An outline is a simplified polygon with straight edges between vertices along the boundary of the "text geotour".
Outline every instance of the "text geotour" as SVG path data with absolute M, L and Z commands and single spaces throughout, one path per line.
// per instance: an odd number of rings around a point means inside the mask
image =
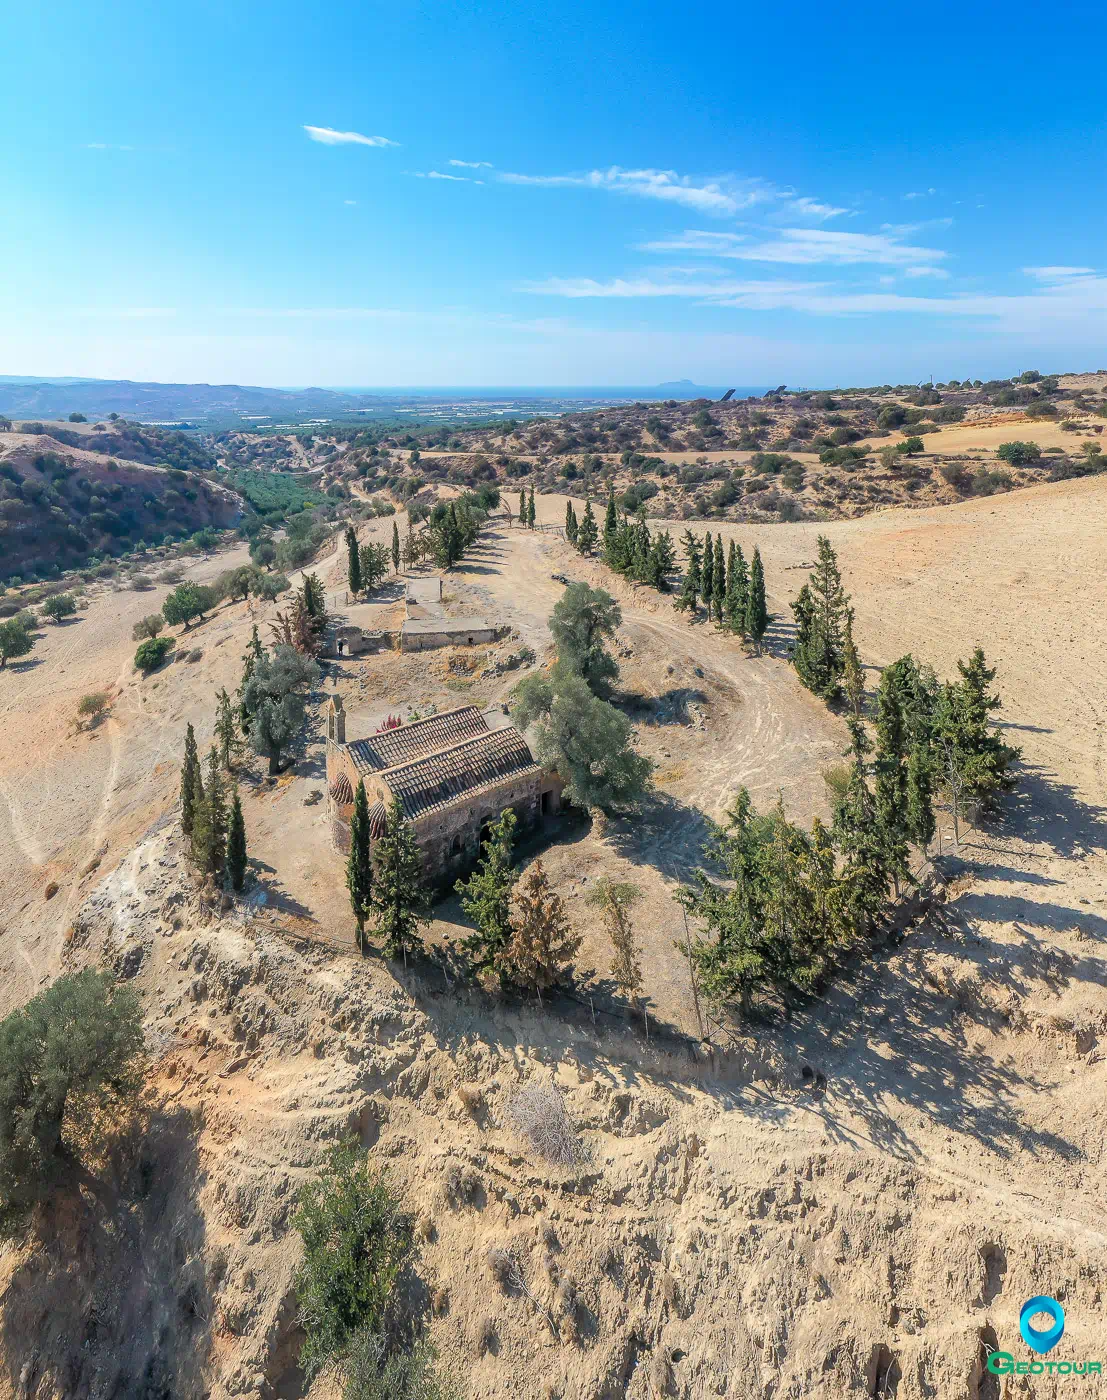
M 1016 1362 L 1011 1354 L 1000 1351 L 990 1353 L 987 1364 L 989 1371 L 997 1375 L 1012 1374 L 1090 1375 L 1102 1373 L 1102 1361 L 1077 1362 L 1056 1361 L 1044 1361 Z
M 1020 1332 L 1025 1342 L 1035 1351 L 1044 1354 L 1053 1349 L 1061 1339 L 1065 1325 L 1064 1309 L 1056 1300 L 1045 1295 L 1038 1295 L 1028 1300 L 1021 1309 L 1019 1322 Z M 986 1368 L 994 1374 L 1046 1374 L 1060 1376 L 1081 1376 L 1102 1374 L 1103 1363 L 1099 1361 L 1070 1362 L 1066 1361 L 1016 1361 L 1011 1354 L 997 1350 L 989 1355 Z M 1050 1318 L 1050 1326 L 1045 1329 L 1034 1328 L 1032 1320 L 1037 1314 L 1043 1314 Z

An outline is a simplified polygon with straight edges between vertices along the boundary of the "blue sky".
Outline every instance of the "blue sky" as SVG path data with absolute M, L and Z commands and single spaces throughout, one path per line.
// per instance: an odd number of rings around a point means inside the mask
M 647 384 L 685 376 L 704 383 L 860 383 L 1107 366 L 1103 85 L 1084 59 L 1102 52 L 1107 26 L 1101 6 L 1070 4 L 1057 16 L 1024 3 L 754 7 L 639 4 L 397 4 L 55 3 L 9 11 L 0 110 L 7 138 L 0 147 L 0 373 L 280 384 Z

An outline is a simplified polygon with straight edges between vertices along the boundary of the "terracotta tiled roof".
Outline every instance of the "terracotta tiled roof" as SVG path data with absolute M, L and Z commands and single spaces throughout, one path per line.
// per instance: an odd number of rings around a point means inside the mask
M 401 802 L 405 817 L 413 820 L 470 797 L 509 778 L 540 771 L 528 746 L 518 729 L 507 727 L 481 734 L 385 771 L 381 779 Z
M 357 769 L 364 771 L 382 771 L 487 732 L 487 726 L 479 710 L 472 704 L 418 720 L 367 738 L 346 745 Z
M 387 827 L 388 809 L 383 801 L 378 800 L 369 809 L 369 834 L 372 839 L 377 839 L 384 835 Z
M 345 772 L 341 772 L 330 786 L 330 795 L 337 805 L 346 805 L 354 802 L 354 792 L 348 776 Z

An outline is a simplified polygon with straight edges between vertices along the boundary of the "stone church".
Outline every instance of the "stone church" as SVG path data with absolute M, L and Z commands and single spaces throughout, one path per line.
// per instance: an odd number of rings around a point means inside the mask
M 421 851 L 428 882 L 444 887 L 473 866 L 488 826 L 508 808 L 515 810 L 519 831 L 536 828 L 560 809 L 563 783 L 556 775 L 540 768 L 522 734 L 511 725 L 491 727 L 476 706 L 468 705 L 420 719 L 347 743 L 342 699 L 335 693 L 327 709 L 327 778 L 333 839 L 339 851 L 348 852 L 355 788 L 363 780 L 369 805 L 371 839 L 383 834 L 389 806 L 398 797 Z

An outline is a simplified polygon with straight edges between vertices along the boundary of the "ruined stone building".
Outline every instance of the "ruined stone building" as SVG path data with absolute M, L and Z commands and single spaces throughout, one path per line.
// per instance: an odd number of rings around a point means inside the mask
M 416 720 L 360 740 L 346 741 L 344 708 L 338 694 L 331 697 L 327 713 L 327 778 L 333 839 L 340 852 L 350 850 L 350 824 L 357 782 L 364 781 L 370 812 L 370 830 L 373 841 L 383 834 L 389 806 L 398 798 L 422 853 L 426 876 L 432 884 L 445 886 L 474 865 L 487 828 L 509 808 L 514 809 L 520 830 L 532 829 L 560 810 L 562 780 L 538 766 L 523 735 L 511 725 L 492 728 L 477 707 L 469 705 Z

